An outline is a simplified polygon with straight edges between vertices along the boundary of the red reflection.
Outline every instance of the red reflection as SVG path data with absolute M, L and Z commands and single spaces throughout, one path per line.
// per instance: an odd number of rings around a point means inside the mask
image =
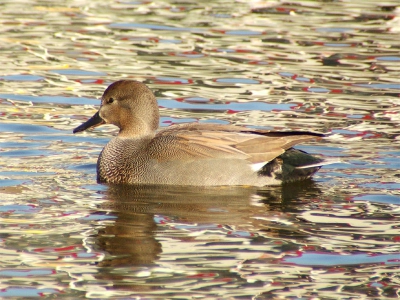
M 49 247 L 43 248 L 38 248 L 31 250 L 34 252 L 57 252 L 70 251 L 82 248 L 81 245 L 77 245 L 75 246 L 71 246 L 56 248 Z
M 219 276 L 218 275 L 217 273 L 198 273 L 200 274 L 190 275 L 189 274 L 188 278 L 207 278 Z

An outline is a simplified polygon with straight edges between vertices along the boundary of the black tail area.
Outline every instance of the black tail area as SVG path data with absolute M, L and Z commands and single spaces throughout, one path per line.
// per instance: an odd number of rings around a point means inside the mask
M 266 164 L 258 173 L 262 176 L 266 176 L 273 177 L 284 182 L 288 182 L 308 179 L 322 167 L 317 164 L 322 163 L 323 165 L 323 160 L 298 149 L 290 148 L 284 153 L 279 156 Z M 307 165 L 312 165 L 308 169 Z

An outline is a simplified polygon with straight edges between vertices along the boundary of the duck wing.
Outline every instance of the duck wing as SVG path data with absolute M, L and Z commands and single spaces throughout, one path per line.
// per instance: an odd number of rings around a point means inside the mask
M 310 132 L 300 132 L 296 131 L 288 132 L 282 132 L 253 129 L 238 126 L 213 124 L 183 124 L 171 126 L 158 132 L 149 145 L 147 151 L 153 158 L 159 161 L 184 160 L 195 160 L 211 158 L 230 159 L 239 159 L 246 160 L 252 165 L 255 170 L 261 169 L 264 164 L 269 162 L 295 145 L 300 143 L 324 136 L 323 134 Z

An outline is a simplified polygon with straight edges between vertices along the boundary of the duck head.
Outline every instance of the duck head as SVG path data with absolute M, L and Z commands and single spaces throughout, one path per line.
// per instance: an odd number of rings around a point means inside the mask
M 151 134 L 158 128 L 159 120 L 159 116 L 158 105 L 155 97 L 151 90 L 144 84 L 140 82 L 131 80 L 122 80 L 113 83 L 106 89 L 102 96 L 100 109 L 87 121 L 74 129 L 73 133 L 80 132 L 104 124 L 112 124 L 116 126 L 120 129 L 119 136 L 124 137 L 133 137 Z

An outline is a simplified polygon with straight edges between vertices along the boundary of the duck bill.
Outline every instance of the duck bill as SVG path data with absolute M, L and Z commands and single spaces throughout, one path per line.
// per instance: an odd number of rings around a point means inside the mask
M 73 130 L 73 133 L 81 132 L 91 128 L 93 128 L 106 123 L 105 122 L 99 115 L 99 112 L 96 112 L 91 118 L 84 123 L 77 127 Z

